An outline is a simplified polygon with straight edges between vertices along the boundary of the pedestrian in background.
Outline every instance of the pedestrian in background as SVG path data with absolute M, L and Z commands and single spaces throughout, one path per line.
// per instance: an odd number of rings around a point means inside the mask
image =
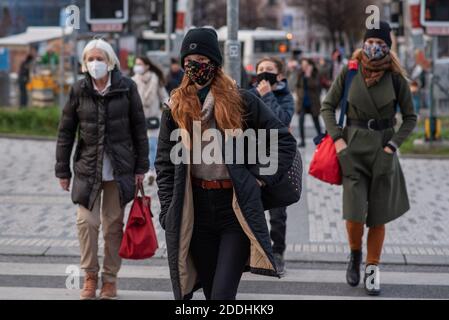
M 18 79 L 20 96 L 20 107 L 26 107 L 28 104 L 28 96 L 27 85 L 30 80 L 30 74 L 34 58 L 32 54 L 28 54 L 24 61 L 21 63 L 18 75 Z
M 380 278 L 379 265 L 385 234 L 385 224 L 398 218 L 410 209 L 404 177 L 397 155 L 397 150 L 414 129 L 417 117 L 414 111 L 410 89 L 406 78 L 406 74 L 396 55 L 391 49 L 392 42 L 388 23 L 381 21 L 379 29 L 367 29 L 364 38 L 363 48 L 356 50 L 352 57 L 359 63 L 358 71 L 349 90 L 346 128 L 342 129 L 337 126 L 335 112 L 343 94 L 348 68 L 344 68 L 334 83 L 325 99 L 321 110 L 327 130 L 334 141 L 343 176 L 343 217 L 346 221 L 346 225 L 351 253 L 346 275 L 347 283 L 352 286 L 358 286 L 360 279 L 360 266 L 362 259 L 362 240 L 365 223 L 368 228 L 367 253 L 364 283 L 368 295 L 380 295 Z M 401 127 L 395 132 L 395 116 L 397 103 L 399 105 L 403 120 Z
M 171 61 L 169 73 L 167 79 L 166 89 L 169 95 L 171 95 L 171 93 L 174 89 L 178 88 L 181 83 L 184 73 L 179 63 L 178 59 L 172 57 Z
M 251 91 L 265 103 L 282 122 L 285 126 L 289 127 L 291 122 L 294 111 L 294 100 L 292 94 L 290 93 L 287 81 L 284 76 L 285 68 L 283 62 L 277 58 L 273 57 L 269 57 L 261 60 L 256 64 L 257 80 L 257 85 Z M 284 276 L 285 270 L 284 254 L 286 247 L 286 231 L 287 207 L 282 207 L 269 210 L 271 227 L 270 232 L 270 236 L 273 243 L 273 248 L 274 258 L 279 274 Z
M 161 204 L 160 223 L 165 232 L 169 267 L 175 299 L 191 299 L 194 290 L 202 287 L 206 299 L 217 299 L 222 300 L 235 299 L 242 274 L 245 270 L 269 276 L 279 276 L 274 260 L 261 197 L 261 184 L 272 185 L 292 165 L 296 150 L 294 138 L 268 107 L 254 95 L 245 90 L 239 91 L 234 81 L 222 71 L 222 58 L 216 32 L 208 28 L 196 28 L 188 31 L 183 41 L 181 49 L 181 62 L 186 72 L 180 87 L 171 94 L 170 109 L 163 111 L 156 162 L 158 193 Z M 202 130 L 218 128 L 223 138 L 225 129 L 269 129 L 278 130 L 278 171 L 273 175 L 261 175 L 258 164 L 237 164 L 235 151 L 232 163 L 223 163 L 174 164 L 171 159 L 172 150 L 179 143 L 170 136 L 178 129 L 183 129 L 188 138 L 180 134 L 188 157 L 192 157 L 193 121 L 200 121 Z M 201 142 L 201 150 L 217 140 Z M 244 154 L 244 159 L 248 158 L 249 149 L 245 147 Z M 235 140 L 230 135 L 225 138 Z
M 297 91 L 297 105 L 296 111 L 299 116 L 299 126 L 300 140 L 299 147 L 303 148 L 306 146 L 305 137 L 305 132 L 304 123 L 306 114 L 311 114 L 317 135 L 321 135 L 321 127 L 319 119 L 321 105 L 320 104 L 321 89 L 319 72 L 315 64 L 312 59 L 303 58 L 301 61 L 301 70 L 299 75 L 296 89 Z
M 143 56 L 137 58 L 133 69 L 134 75 L 132 79 L 136 82 L 138 90 L 142 103 L 148 131 L 149 143 L 149 153 L 150 169 L 147 178 L 148 184 L 152 185 L 155 180 L 156 174 L 154 166 L 157 148 L 157 143 L 163 104 L 168 101 L 168 95 L 165 86 L 165 79 L 162 70 L 158 67 L 148 58 Z
M 90 41 L 83 50 L 82 59 L 82 70 L 85 74 L 85 78 L 75 83 L 71 89 L 69 99 L 64 108 L 58 131 L 55 172 L 62 188 L 68 192 L 72 175 L 70 161 L 73 145 L 78 132 L 78 139 L 73 161 L 74 179 L 72 189 L 72 201 L 78 205 L 76 222 L 81 253 L 81 267 L 85 273 L 83 288 L 80 295 L 80 299 L 95 299 L 99 272 L 98 251 L 99 228 L 101 224 L 104 238 L 104 255 L 102 275 L 103 284 L 100 295 L 102 299 L 117 299 L 117 275 L 121 266 L 119 251 L 123 234 L 124 207 L 134 198 L 136 185 L 141 184 L 148 169 L 148 143 L 144 113 L 136 84 L 130 79 L 122 76 L 118 59 L 111 46 L 102 39 Z
M 338 76 L 341 72 L 345 64 L 344 65 L 343 57 L 341 52 L 337 47 L 332 53 L 331 57 L 332 61 L 332 70 L 331 75 L 332 81 L 335 81 Z

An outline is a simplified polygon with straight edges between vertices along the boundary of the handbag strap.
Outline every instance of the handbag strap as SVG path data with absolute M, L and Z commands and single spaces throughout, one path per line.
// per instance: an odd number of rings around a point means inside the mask
M 351 83 L 358 71 L 358 62 L 355 60 L 351 60 L 348 64 L 349 69 L 345 78 L 345 81 L 343 95 L 340 104 L 341 111 L 339 120 L 338 125 L 341 128 L 343 128 L 345 117 L 347 112 L 348 104 L 347 100 Z
M 141 195 L 144 197 L 145 197 L 145 193 L 144 190 L 143 185 L 141 182 L 140 184 L 136 186 L 135 190 L 135 194 L 134 198 L 136 199 L 138 195 L 138 194 L 140 190 Z

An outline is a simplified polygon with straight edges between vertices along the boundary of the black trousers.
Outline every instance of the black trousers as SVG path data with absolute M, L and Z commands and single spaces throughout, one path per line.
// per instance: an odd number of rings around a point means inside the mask
M 286 247 L 286 230 L 287 210 L 286 206 L 285 207 L 279 208 L 269 210 L 270 216 L 270 226 L 271 224 L 270 236 L 273 243 L 273 252 L 275 253 L 284 254 Z
M 299 127 L 301 142 L 305 142 L 305 133 L 304 124 L 306 112 L 303 107 L 299 115 Z M 319 116 L 313 116 L 312 114 L 313 122 L 318 136 L 319 135 L 321 134 L 321 126 L 319 120 Z
M 240 225 L 232 208 L 233 189 L 206 190 L 198 187 L 193 187 L 194 209 L 194 225 L 190 248 L 194 263 L 196 268 L 207 300 L 235 300 L 240 280 L 250 254 L 250 242 Z

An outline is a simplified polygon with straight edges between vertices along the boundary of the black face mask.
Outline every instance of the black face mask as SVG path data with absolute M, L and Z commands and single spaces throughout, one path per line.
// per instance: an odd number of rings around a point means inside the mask
M 277 74 L 268 72 L 262 72 L 264 73 L 257 74 L 257 82 L 259 83 L 263 80 L 265 80 L 269 82 L 271 86 L 278 82 L 277 79 Z

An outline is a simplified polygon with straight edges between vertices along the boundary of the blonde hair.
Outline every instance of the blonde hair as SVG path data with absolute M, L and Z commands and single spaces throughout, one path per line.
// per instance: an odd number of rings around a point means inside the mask
M 120 62 L 111 45 L 107 42 L 102 39 L 94 39 L 87 44 L 83 50 L 82 55 L 82 63 L 81 68 L 83 73 L 88 72 L 88 69 L 86 63 L 86 57 L 87 53 L 93 49 L 99 49 L 104 52 L 106 58 L 106 62 L 108 66 L 108 71 L 112 71 L 115 67 L 120 68 Z
M 390 50 L 391 64 L 391 71 L 396 74 L 403 76 L 406 79 L 408 79 L 407 71 L 403 68 L 397 55 L 394 51 Z M 359 48 L 354 52 L 351 59 L 360 61 L 361 63 L 363 53 L 363 49 Z

